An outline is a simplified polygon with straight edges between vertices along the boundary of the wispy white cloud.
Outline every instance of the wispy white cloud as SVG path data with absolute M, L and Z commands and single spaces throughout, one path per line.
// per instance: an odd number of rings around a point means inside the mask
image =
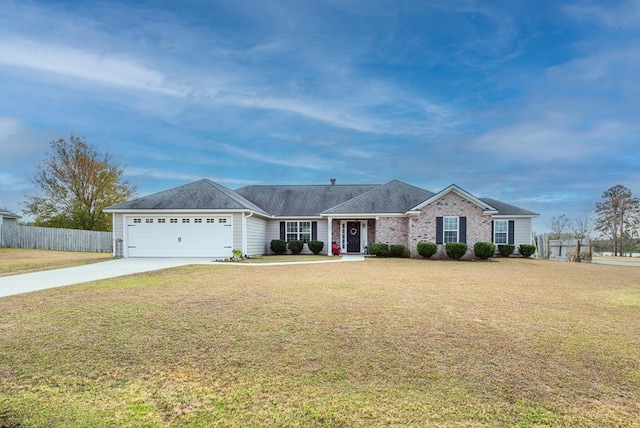
M 5 143 L 0 145 L 0 148 L 9 145 L 5 140 L 9 137 L 17 133 L 22 130 L 22 126 L 21 121 L 15 118 L 7 117 L 0 117 L 0 141 L 5 142 Z
M 301 154 L 291 153 L 286 156 L 275 154 L 274 155 L 268 154 L 269 150 L 265 148 L 261 148 L 261 150 L 250 150 L 237 147 L 224 143 L 212 143 L 211 145 L 221 151 L 243 159 L 259 162 L 267 164 L 286 166 L 298 168 L 302 166 L 307 169 L 320 170 L 333 170 L 337 164 L 333 161 L 310 154 Z
M 45 73 L 54 73 L 74 78 L 79 78 L 104 84 L 154 92 L 175 96 L 181 96 L 185 93 L 177 88 L 169 86 L 165 77 L 162 73 L 139 64 L 136 61 L 108 53 L 96 53 L 84 49 L 80 49 L 21 38 L 6 38 L 0 41 L 0 64 L 7 66 L 18 67 Z
M 13 173 L 0 172 L 0 190 L 5 191 L 19 191 L 31 188 L 32 186 L 30 182 L 25 177 L 21 177 Z
M 587 159 L 608 152 L 610 148 L 609 144 L 616 141 L 618 136 L 628 132 L 622 123 L 603 123 L 586 126 L 571 123 L 564 118 L 549 118 L 532 121 L 524 120 L 507 126 L 497 127 L 471 140 L 471 147 L 477 152 L 487 152 L 500 159 L 516 160 L 530 162 L 536 162 L 566 160 L 574 161 Z
M 11 169 L 15 166 L 14 162 L 16 158 L 24 158 L 29 156 L 48 147 L 47 141 L 40 138 L 41 136 L 29 129 L 22 120 L 14 117 L 0 117 L 0 167 L 7 169 Z
M 614 89 L 619 89 L 618 95 L 633 94 L 635 98 L 640 92 L 640 84 L 637 77 L 640 72 L 640 49 L 636 46 L 620 46 L 599 51 L 578 57 L 549 69 L 546 76 L 551 82 L 569 86 L 567 88 L 589 86 L 590 93 L 597 93 Z
M 576 19 L 595 23 L 604 27 L 619 29 L 633 29 L 640 28 L 640 2 L 636 0 L 624 0 L 619 2 L 586 2 L 578 3 L 564 7 L 565 12 Z
M 200 180 L 206 178 L 222 184 L 231 185 L 238 185 L 243 186 L 245 185 L 256 184 L 256 181 L 251 180 L 237 179 L 232 177 L 228 177 L 215 175 L 209 175 L 205 176 L 192 174 L 176 173 L 163 169 L 139 167 L 126 168 L 126 175 L 129 177 L 142 177 L 166 180 L 175 180 L 189 182 Z

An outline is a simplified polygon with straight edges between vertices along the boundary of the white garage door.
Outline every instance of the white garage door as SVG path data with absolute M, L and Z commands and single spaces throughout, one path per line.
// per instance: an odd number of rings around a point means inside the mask
M 126 219 L 127 236 L 128 257 L 232 257 L 233 233 L 232 216 L 131 216 Z

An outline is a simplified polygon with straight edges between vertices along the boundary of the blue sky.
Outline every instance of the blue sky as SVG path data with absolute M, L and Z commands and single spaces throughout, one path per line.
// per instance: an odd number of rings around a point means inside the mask
M 75 134 L 116 157 L 140 196 L 207 177 L 233 189 L 249 184 L 320 184 L 335 176 L 339 183 L 383 183 L 395 178 L 435 192 L 453 183 L 480 197 L 491 197 L 541 213 L 534 226 L 539 233 L 548 230 L 553 216 L 576 218 L 592 207 L 605 189 L 619 183 L 640 194 L 640 1 L 401 1 L 300 0 L 92 1 L 3 1 L 0 17 L 0 206 L 21 214 L 23 196 L 35 190 L 29 179 L 48 152 L 49 142 Z

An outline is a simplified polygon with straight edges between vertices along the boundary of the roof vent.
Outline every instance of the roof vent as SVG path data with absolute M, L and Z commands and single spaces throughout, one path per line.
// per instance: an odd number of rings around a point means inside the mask
M 335 185 L 336 181 L 336 180 L 335 178 L 331 178 L 330 181 L 332 186 Z

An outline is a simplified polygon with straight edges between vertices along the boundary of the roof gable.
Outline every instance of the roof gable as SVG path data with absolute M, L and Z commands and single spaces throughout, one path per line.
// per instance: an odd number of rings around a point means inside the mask
M 494 215 L 503 216 L 509 216 L 532 217 L 538 217 L 539 214 L 516 206 L 512 205 L 490 198 L 481 198 L 481 200 L 487 203 L 496 208 L 498 212 Z
M 0 216 L 7 219 L 17 219 L 15 220 L 22 218 L 22 217 L 9 211 L 5 209 L 0 209 Z
M 393 180 L 383 185 L 378 186 L 339 205 L 333 207 L 323 212 L 324 215 L 345 214 L 380 214 L 385 213 L 392 214 L 403 214 L 421 201 L 432 196 L 433 192 L 422 189 L 397 180 Z
M 206 179 L 195 182 L 149 195 L 120 204 L 109 207 L 106 211 L 123 210 L 156 210 L 160 209 L 167 210 L 171 209 L 184 210 L 202 210 L 211 209 L 238 210 L 249 209 L 267 215 L 268 213 L 232 190 Z
M 408 211 L 419 211 L 426 206 L 429 205 L 450 193 L 454 193 L 478 206 L 487 214 L 495 214 L 499 211 L 494 207 L 454 184 L 453 184 L 423 201 Z
M 379 185 L 365 184 L 361 185 L 252 185 L 237 189 L 236 193 L 253 202 L 274 216 L 287 217 L 319 216 L 324 210 L 340 204 L 379 186 Z

